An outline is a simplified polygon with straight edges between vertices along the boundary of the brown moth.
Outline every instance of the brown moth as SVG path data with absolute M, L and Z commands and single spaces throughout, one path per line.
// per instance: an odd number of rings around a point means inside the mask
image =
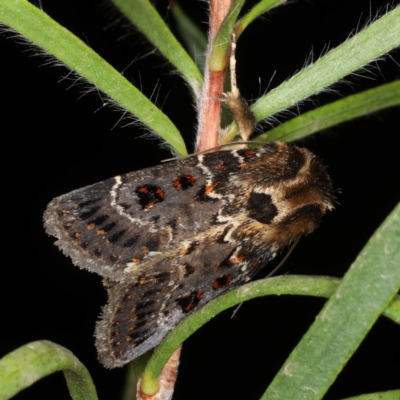
M 96 344 L 101 362 L 108 368 L 119 367 L 157 345 L 182 319 L 217 296 L 248 281 L 286 247 L 302 236 L 312 232 L 319 225 L 321 217 L 333 207 L 334 196 L 331 181 L 324 166 L 309 150 L 282 142 L 273 142 L 257 149 L 230 150 L 198 155 L 115 177 L 55 198 L 48 206 L 44 216 L 46 231 L 57 238 L 56 244 L 77 266 L 102 275 L 110 297 L 96 328 Z

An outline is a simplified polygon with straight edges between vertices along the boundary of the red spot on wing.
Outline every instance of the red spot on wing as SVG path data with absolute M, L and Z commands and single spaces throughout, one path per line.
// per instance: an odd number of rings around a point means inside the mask
M 212 183 L 211 184 L 206 186 L 204 191 L 204 195 L 207 196 L 211 193 L 220 182 L 218 181 Z
M 161 199 L 164 199 L 164 192 L 160 189 L 162 188 L 157 187 L 157 191 L 156 191 L 159 198 L 159 199 L 163 200 Z
M 199 290 L 195 290 L 193 291 L 188 293 L 180 297 L 177 301 L 180 306 L 181 306 L 182 312 L 187 313 L 191 311 L 198 306 L 199 303 L 202 297 L 202 292 Z
M 159 187 L 154 185 L 150 185 L 146 184 L 147 185 L 140 186 L 135 189 L 135 193 L 137 194 L 139 203 L 144 211 L 152 207 L 156 204 L 163 201 L 165 196 L 164 191 Z
M 239 256 L 237 257 L 233 257 L 228 260 L 230 262 L 235 263 L 239 263 L 243 262 L 246 258 L 245 256 Z
M 221 289 L 225 287 L 232 281 L 232 277 L 229 275 L 225 275 L 220 277 L 213 283 L 213 289 L 216 290 Z
M 176 188 L 181 190 L 185 190 L 193 186 L 196 181 L 195 177 L 194 176 L 190 174 L 186 174 L 178 177 L 174 180 L 173 185 Z

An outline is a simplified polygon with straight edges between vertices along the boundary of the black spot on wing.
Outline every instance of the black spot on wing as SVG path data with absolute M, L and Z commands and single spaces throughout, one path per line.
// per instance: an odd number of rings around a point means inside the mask
M 163 283 L 170 278 L 170 273 L 168 272 L 162 272 L 157 274 L 156 275 L 155 273 L 154 278 L 157 282 L 158 283 Z
M 134 235 L 136 236 L 133 236 L 129 238 L 123 243 L 123 247 L 132 247 L 138 239 L 138 235 Z
M 184 277 L 188 277 L 189 276 L 195 272 L 195 268 L 189 264 L 184 264 L 184 265 L 185 270 Z
M 186 254 L 189 254 L 193 252 L 200 243 L 199 241 L 192 241 L 189 246 L 186 252 Z
M 273 204 L 271 196 L 269 194 L 252 192 L 250 196 L 249 200 L 247 204 L 248 216 L 264 224 L 270 224 L 275 217 L 278 213 L 277 207 Z
M 100 200 L 100 198 L 97 198 L 89 200 L 79 203 L 78 205 L 78 208 L 84 208 L 89 205 L 96 203 Z
M 94 224 L 95 226 L 103 224 L 110 216 L 109 214 L 105 214 L 100 216 L 99 216 L 94 219 L 91 222 L 90 220 L 90 224 Z
M 115 233 L 110 237 L 108 239 L 110 243 L 114 243 L 120 240 L 125 234 L 127 230 L 125 229 L 123 230 L 121 230 Z
M 110 230 L 114 229 L 117 224 L 116 222 L 113 222 L 106 225 L 107 226 L 102 227 L 102 231 L 103 229 L 106 233 L 112 231 Z
M 91 217 L 98 211 L 101 209 L 101 206 L 96 206 L 88 210 L 81 213 L 79 217 L 81 218 L 79 219 L 85 220 Z

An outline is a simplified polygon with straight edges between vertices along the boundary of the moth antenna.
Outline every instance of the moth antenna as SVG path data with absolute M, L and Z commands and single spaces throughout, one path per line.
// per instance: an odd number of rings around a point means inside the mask
M 290 246 L 287 252 L 283 258 L 279 263 L 266 277 L 267 278 L 272 276 L 273 275 L 282 267 L 297 245 L 299 243 L 300 237 L 298 237 Z
M 274 274 L 281 268 L 293 251 L 294 249 L 297 245 L 300 239 L 301 238 L 297 238 L 291 245 L 287 252 L 283 258 L 279 263 L 264 279 L 270 277 Z M 242 301 L 236 308 L 235 308 L 231 316 L 231 320 L 232 319 L 234 318 L 241 307 L 243 303 Z
M 165 159 L 161 161 L 163 163 L 172 161 L 177 160 L 183 160 L 191 157 L 196 156 L 203 154 L 206 154 L 218 151 L 232 149 L 230 148 L 237 146 L 239 150 L 243 145 L 248 146 L 262 146 L 266 144 L 265 142 L 261 141 L 233 141 L 235 142 L 227 143 L 223 144 L 209 149 L 194 153 L 181 157 L 176 157 Z

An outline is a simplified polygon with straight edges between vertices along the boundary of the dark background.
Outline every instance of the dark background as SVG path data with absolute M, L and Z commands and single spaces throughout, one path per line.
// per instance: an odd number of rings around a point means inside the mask
M 1 93 L 3 249 L 0 297 L 2 306 L 0 356 L 34 340 L 47 339 L 67 347 L 87 366 L 97 387 L 100 399 L 118 399 L 122 388 L 124 369 L 106 370 L 97 361 L 93 335 L 95 321 L 107 297 L 99 276 L 77 268 L 52 244 L 54 240 L 45 234 L 42 223 L 43 210 L 52 198 L 103 179 L 156 164 L 171 154 L 160 150 L 158 141 L 140 138 L 146 132 L 138 126 L 124 126 L 131 121 L 119 121 L 122 114 L 104 105 L 97 93 L 83 95 L 87 89 L 70 78 L 65 68 L 53 66 L 33 47 L 20 44 L 7 33 L 0 36 L 0 77 Z M 336 210 L 325 217 L 317 232 L 302 240 L 280 273 L 328 275 L 342 277 L 370 236 L 400 199 L 399 169 L 399 109 L 392 108 L 330 129 L 301 142 L 316 153 L 328 167 L 336 188 L 340 189 Z M 321 299 L 280 297 L 255 300 L 243 305 L 236 317 L 230 320 L 231 311 L 223 313 L 201 329 L 185 343 L 174 399 L 258 398 L 311 323 L 325 302 Z M 316 59 L 326 47 L 333 48 L 343 42 L 357 26 L 362 27 L 387 1 L 369 0 L 335 1 L 299 1 L 277 9 L 251 26 L 240 39 L 237 50 L 239 87 L 247 99 L 255 99 L 266 90 L 271 76 L 276 72 L 270 87 L 274 87 L 302 68 L 312 49 Z M 44 10 L 57 21 L 85 41 L 148 96 L 156 97 L 157 103 L 184 134 L 189 150 L 192 146 L 195 127 L 195 114 L 186 86 L 161 56 L 150 54 L 152 48 L 107 2 L 67 0 L 43 1 Z M 382 316 L 327 394 L 325 399 L 337 399 L 363 393 L 400 388 L 399 327 Z M 400 78 L 399 51 L 362 71 L 361 76 L 351 76 L 335 87 L 337 94 L 323 94 L 301 106 L 303 110 Z M 60 372 L 37 383 L 15 398 L 68 399 L 69 395 Z M 206 3 L 188 0 L 182 3 L 200 26 L 206 29 Z M 164 1 L 156 2 L 166 20 L 171 20 Z

